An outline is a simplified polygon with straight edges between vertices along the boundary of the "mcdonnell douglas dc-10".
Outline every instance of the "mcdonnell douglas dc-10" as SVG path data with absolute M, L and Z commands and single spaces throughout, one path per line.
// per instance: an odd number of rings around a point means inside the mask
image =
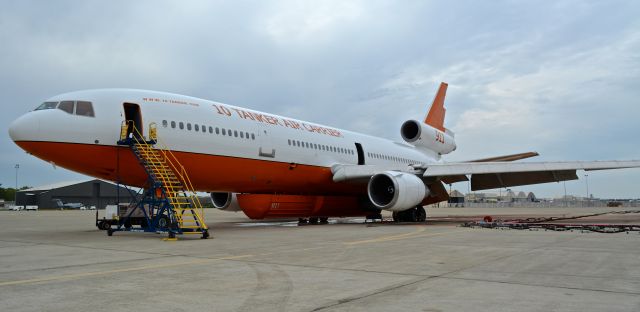
M 13 122 L 9 130 L 12 140 L 30 154 L 61 167 L 87 175 L 132 186 L 145 187 L 148 175 L 129 148 L 118 144 L 123 121 L 132 124 L 143 133 L 157 124 L 157 135 L 185 168 L 195 191 L 210 192 L 214 207 L 229 211 L 242 211 L 252 219 L 277 218 L 297 218 L 326 221 L 328 217 L 363 216 L 379 215 L 382 210 L 392 211 L 396 220 L 408 222 L 424 221 L 426 216 L 423 206 L 449 199 L 444 184 L 471 180 L 471 190 L 480 190 L 577 179 L 576 170 L 593 170 L 640 167 L 640 160 L 610 161 L 518 162 L 538 153 L 523 153 L 462 162 L 445 162 L 441 157 L 456 150 L 454 133 L 444 126 L 446 83 L 442 83 L 424 120 L 406 120 L 399 129 L 404 142 L 395 142 L 381 138 L 206 100 L 174 94 L 133 89 L 106 89 L 79 91 L 54 96 Z

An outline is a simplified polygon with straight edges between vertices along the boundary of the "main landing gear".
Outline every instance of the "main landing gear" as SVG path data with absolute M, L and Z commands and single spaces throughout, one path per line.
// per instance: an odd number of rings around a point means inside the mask
M 397 212 L 393 212 L 393 220 L 396 222 L 426 222 L 426 213 L 425 209 L 421 206 L 417 206 L 417 207 L 402 211 Z
M 298 221 L 298 225 L 304 225 L 308 224 L 312 225 L 321 224 L 328 224 L 328 217 L 311 217 L 307 219 L 303 218 L 299 218 Z

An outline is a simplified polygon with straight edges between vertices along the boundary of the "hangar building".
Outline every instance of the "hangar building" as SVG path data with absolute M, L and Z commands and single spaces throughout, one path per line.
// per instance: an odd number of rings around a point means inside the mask
M 113 183 L 98 179 L 70 182 L 62 182 L 49 185 L 40 186 L 18 191 L 16 198 L 16 205 L 20 206 L 29 205 L 37 205 L 39 209 L 59 208 L 56 202 L 58 199 L 65 203 L 81 203 L 87 207 L 94 206 L 101 209 L 110 204 L 116 204 L 118 201 L 122 203 L 131 201 L 132 197 L 126 188 Z

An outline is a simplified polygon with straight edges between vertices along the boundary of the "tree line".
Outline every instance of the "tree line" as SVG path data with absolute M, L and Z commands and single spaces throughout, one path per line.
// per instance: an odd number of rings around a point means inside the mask
M 6 201 L 14 201 L 15 197 L 15 192 L 16 192 L 15 188 L 6 188 L 0 187 L 0 199 L 4 199 Z M 19 190 L 22 190 L 30 188 L 31 187 L 25 186 L 21 187 L 20 186 Z

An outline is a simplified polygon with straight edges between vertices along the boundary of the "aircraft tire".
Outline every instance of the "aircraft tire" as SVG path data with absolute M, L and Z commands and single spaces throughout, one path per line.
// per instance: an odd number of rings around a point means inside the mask
M 157 227 L 159 229 L 164 229 L 168 228 L 170 223 L 170 219 L 167 216 L 163 215 L 158 218 Z
M 396 222 L 418 222 L 418 215 L 417 208 L 413 208 L 397 212 L 393 212 L 393 220 Z
M 415 212 L 416 218 L 416 222 L 425 222 L 427 217 L 425 209 L 421 206 L 418 206 L 414 209 L 416 209 L 416 214 Z

